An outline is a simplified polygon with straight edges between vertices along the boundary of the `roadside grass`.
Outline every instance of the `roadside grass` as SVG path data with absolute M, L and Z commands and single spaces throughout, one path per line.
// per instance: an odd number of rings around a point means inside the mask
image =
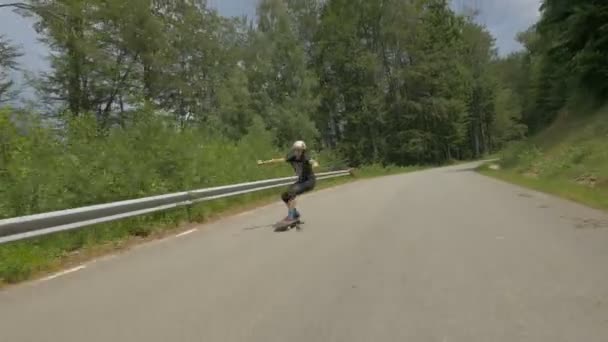
M 480 168 L 480 172 L 489 176 L 575 201 L 600 209 L 608 210 L 608 108 L 604 108 L 593 115 L 570 117 L 565 114 L 561 115 L 552 126 L 540 134 L 526 141 L 513 144 L 500 154 L 500 161 L 494 164 L 500 165 L 500 170 L 490 170 L 487 164 Z
M 0 245 L 0 287 L 41 277 L 47 274 L 108 254 L 124 251 L 137 244 L 163 238 L 190 228 L 195 224 L 208 223 L 221 218 L 276 202 L 282 189 L 278 188 L 254 193 L 211 201 L 185 208 L 179 208 L 167 211 L 81 229 L 8 244 Z M 409 172 L 423 169 L 419 167 L 385 167 L 374 165 L 357 169 L 354 173 L 354 177 L 344 177 L 318 181 L 317 190 L 324 189 L 363 179 Z
M 608 191 L 605 189 L 591 188 L 582 186 L 565 179 L 541 179 L 533 178 L 509 171 L 495 170 L 491 170 L 485 167 L 478 170 L 481 174 L 514 184 L 529 188 L 541 192 L 558 196 L 562 198 L 578 202 L 597 209 L 608 210 Z

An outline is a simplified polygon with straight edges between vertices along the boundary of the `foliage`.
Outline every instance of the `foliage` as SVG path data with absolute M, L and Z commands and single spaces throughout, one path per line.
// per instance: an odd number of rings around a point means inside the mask
M 605 119 L 607 111 L 605 107 L 593 113 L 570 117 L 561 116 L 549 127 L 539 134 L 529 139 L 510 146 L 500 154 L 500 164 L 505 168 L 501 171 L 483 171 L 485 174 L 541 191 L 554 194 L 592 206 L 603 209 L 608 209 L 608 150 L 606 146 L 606 137 L 608 133 L 608 123 Z
M 276 141 L 279 146 L 285 146 L 297 139 L 312 141 L 317 137 L 317 130 L 310 118 L 316 109 L 317 102 L 313 91 L 316 79 L 313 73 L 307 68 L 305 48 L 298 35 L 298 31 L 290 14 L 287 4 L 282 0 L 262 0 L 258 8 L 258 30 L 252 33 L 252 38 L 248 68 L 249 74 L 250 89 L 254 110 L 263 117 L 268 128 L 275 133 Z
M 492 38 L 485 29 L 451 11 L 447 1 L 351 1 L 335 0 L 327 3 L 323 10 L 316 38 L 315 62 L 321 85 L 321 105 L 316 118 L 326 146 L 338 146 L 353 164 L 377 163 L 390 164 L 435 163 L 457 158 L 477 157 L 492 150 L 490 141 L 494 112 L 494 84 L 488 80 L 489 66 L 495 57 Z
M 14 99 L 16 95 L 14 87 L 14 81 L 12 80 L 10 72 L 18 69 L 17 58 L 22 55 L 18 48 L 14 45 L 2 35 L 0 35 L 0 105 Z
M 448 160 L 473 158 L 496 151 L 508 143 L 545 129 L 566 105 L 586 100 L 602 99 L 607 93 L 605 25 L 608 6 L 589 0 L 544 0 L 540 22 L 517 37 L 526 50 L 502 58 L 496 55 L 493 37 L 471 17 L 459 16 L 451 10 L 447 0 L 389 0 L 373 1 L 263 0 L 259 4 L 254 26 L 247 18 L 224 18 L 210 8 L 205 0 L 136 0 L 128 2 L 116 0 L 31 0 L 21 7 L 37 19 L 36 27 L 53 51 L 49 73 L 40 78 L 39 88 L 49 101 L 55 101 L 73 117 L 93 114 L 102 131 L 128 126 L 134 112 L 147 106 L 172 117 L 181 130 L 198 127 L 218 132 L 233 142 L 243 137 L 256 117 L 261 118 L 277 146 L 283 147 L 295 139 L 305 139 L 318 148 L 336 150 L 353 166 L 368 163 L 393 164 L 440 163 Z
M 590 103 L 595 106 L 602 106 L 608 91 L 606 60 L 608 59 L 608 42 L 606 38 L 608 18 L 608 4 L 596 1 L 586 0 L 567 1 L 559 0 L 544 0 L 541 7 L 542 13 L 541 20 L 528 30 L 519 34 L 519 39 L 526 49 L 524 52 L 513 55 L 502 61 L 504 67 L 510 70 L 512 76 L 504 75 L 512 95 L 518 99 L 519 107 L 515 118 L 529 127 L 531 133 L 537 133 L 548 127 L 559 115 L 560 111 L 580 112 L 581 103 Z
M 155 116 L 153 112 L 140 111 L 133 114 L 138 118 L 126 128 L 116 127 L 102 135 L 93 115 L 86 115 L 69 119 L 65 128 L 59 131 L 45 126 L 41 121 L 30 115 L 4 110 L 0 114 L 1 149 L 0 158 L 0 218 L 10 217 L 171 192 L 289 174 L 289 168 L 273 169 L 260 169 L 255 163 L 262 156 L 275 156 L 278 152 L 272 143 L 272 137 L 257 120 L 251 125 L 249 133 L 235 143 L 196 128 L 178 130 L 171 121 Z
M 602 208 L 608 208 L 608 158 L 606 142 L 608 131 L 605 104 L 608 86 L 606 79 L 606 60 L 608 56 L 606 29 L 608 22 L 608 5 L 603 2 L 586 0 L 543 0 L 540 22 L 521 34 L 519 38 L 526 50 L 501 61 L 502 77 L 511 97 L 517 99 L 517 104 L 508 109 L 518 121 L 528 126 L 533 135 L 530 139 L 511 146 L 503 152 L 502 163 L 507 171 L 495 175 L 504 179 L 556 194 Z
M 245 135 L 254 118 L 261 117 L 277 146 L 285 146 L 295 139 L 304 139 L 321 149 L 327 148 L 339 151 L 351 165 L 371 163 L 407 165 L 421 163 L 435 163 L 481 156 L 522 135 L 521 123 L 510 117 L 512 109 L 503 109 L 513 93 L 500 88 L 501 80 L 493 77 L 493 64 L 497 61 L 493 39 L 485 28 L 453 12 L 447 0 L 389 0 L 373 1 L 264 0 L 259 3 L 255 27 L 244 18 L 224 18 L 211 9 L 205 0 L 136 0 L 128 2 L 116 0 L 30 0 L 27 4 L 37 21 L 36 27 L 52 50 L 51 71 L 40 79 L 39 88 L 48 100 L 55 101 L 74 117 L 93 114 L 103 132 L 128 125 L 136 108 L 153 107 L 174 118 L 180 129 L 196 126 L 222 133 L 225 138 L 235 141 Z

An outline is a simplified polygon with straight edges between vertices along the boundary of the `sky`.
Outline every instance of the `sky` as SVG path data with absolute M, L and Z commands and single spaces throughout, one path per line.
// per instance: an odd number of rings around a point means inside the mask
M 537 21 L 539 17 L 539 9 L 541 0 L 453 0 L 455 9 L 461 8 L 464 4 L 473 5 L 481 11 L 477 21 L 486 26 L 496 39 L 496 43 L 500 54 L 505 55 L 522 48 L 514 39 L 517 33 L 526 29 Z M 38 41 L 38 37 L 32 26 L 32 21 L 21 17 L 6 8 L 0 8 L 0 33 L 8 38 L 20 47 L 24 55 L 19 61 L 25 71 L 35 73 L 47 68 L 46 58 L 48 51 L 46 47 Z M 224 16 L 237 16 L 246 15 L 254 18 L 257 0 L 208 0 L 210 5 L 215 8 Z M 0 4 L 12 2 L 14 0 L 0 0 Z
M 484 24 L 496 39 L 497 46 L 501 55 L 505 55 L 523 48 L 515 39 L 517 33 L 525 30 L 537 22 L 540 17 L 540 10 L 541 0 L 479 0 L 473 1 L 469 1 L 477 3 L 481 13 L 477 20 L 482 24 Z M 466 1 L 468 0 L 455 0 L 458 1 Z

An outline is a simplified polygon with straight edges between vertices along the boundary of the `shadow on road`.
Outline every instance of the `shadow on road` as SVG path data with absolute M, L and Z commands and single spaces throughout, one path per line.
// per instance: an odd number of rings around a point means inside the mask
M 263 229 L 267 228 L 272 229 L 274 229 L 275 224 L 274 223 L 272 224 L 267 224 L 259 225 L 243 228 L 242 230 L 246 231 Z M 283 230 L 275 230 L 275 232 L 280 233 L 284 232 L 289 231 L 296 228 L 290 227 L 292 228 L 290 228 Z M 295 230 L 301 230 L 301 226 L 304 225 L 304 222 L 301 222 L 299 226 L 300 226 L 300 228 Z
M 471 172 L 475 172 L 478 168 L 478 166 L 474 166 L 472 167 L 467 167 L 455 169 L 449 169 L 444 172 L 452 173 Z
M 243 228 L 243 230 L 257 230 L 267 228 L 272 228 L 274 226 L 274 222 L 273 224 L 267 224 L 254 226 Z

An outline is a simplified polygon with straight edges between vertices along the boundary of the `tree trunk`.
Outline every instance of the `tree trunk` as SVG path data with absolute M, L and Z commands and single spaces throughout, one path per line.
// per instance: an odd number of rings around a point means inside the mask
M 480 154 L 480 141 L 478 128 L 476 124 L 474 124 L 473 127 L 473 136 L 474 142 L 473 140 L 474 146 L 474 158 L 478 158 Z
M 82 107 L 82 100 L 83 94 L 81 86 L 81 67 L 82 55 L 78 50 L 75 35 L 79 28 L 78 25 L 78 19 L 70 18 L 70 26 L 73 26 L 67 43 L 69 71 L 68 78 L 68 105 L 72 115 L 77 117 L 81 113 Z

